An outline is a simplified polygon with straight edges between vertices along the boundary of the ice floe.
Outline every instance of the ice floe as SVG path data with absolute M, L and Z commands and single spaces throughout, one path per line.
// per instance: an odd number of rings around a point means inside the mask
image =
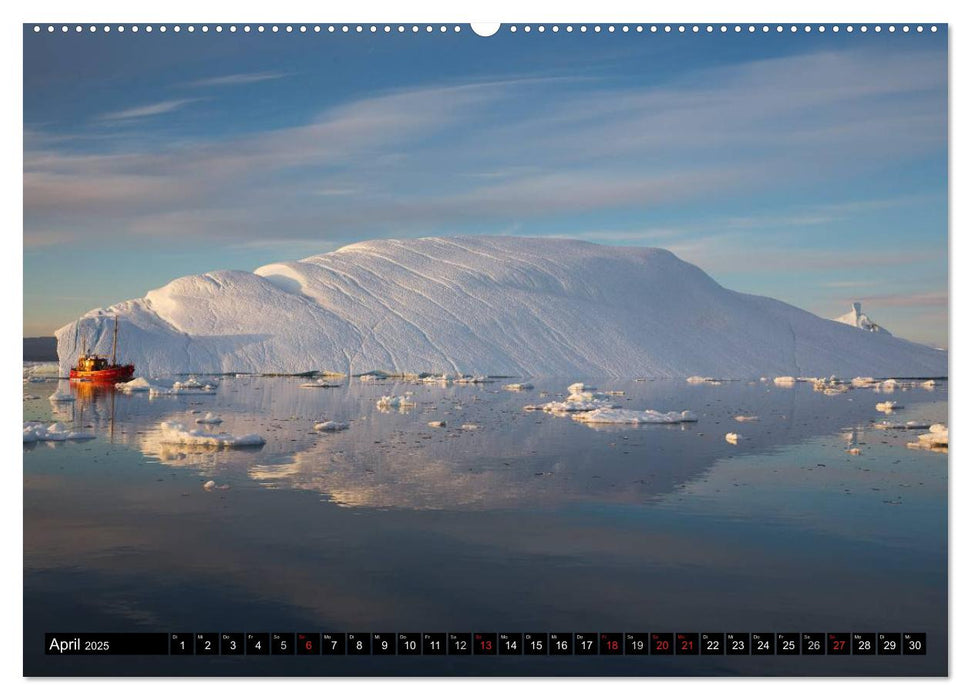
M 73 430 L 57 422 L 49 424 L 41 422 L 23 422 L 23 443 L 46 442 L 57 442 L 73 440 L 90 440 L 97 436 L 93 433 Z
M 725 441 L 736 446 L 742 438 L 740 434 L 732 432 L 725 433 Z
M 526 405 L 523 410 L 540 410 L 552 413 L 562 414 L 617 408 L 614 402 L 604 393 L 598 392 L 595 387 L 586 385 L 580 381 L 568 387 L 568 396 L 562 401 L 554 401 L 538 405 Z
M 936 450 L 947 450 L 949 441 L 949 431 L 947 426 L 943 424 L 932 424 L 928 433 L 918 435 L 918 441 L 907 443 L 907 447 L 912 448 Z
M 313 426 L 315 430 L 321 432 L 335 432 L 345 430 L 349 428 L 349 423 L 345 422 L 330 420 L 317 423 Z
M 130 381 L 118 383 L 114 385 L 115 390 L 126 393 L 143 392 L 149 392 L 154 386 L 143 377 L 136 377 Z
M 533 389 L 533 385 L 529 383 L 511 383 L 503 386 L 504 390 L 517 392 L 522 391 L 527 391 Z
M 337 388 L 343 385 L 337 383 L 329 382 L 326 378 L 322 377 L 314 381 L 300 384 L 300 388 Z
M 219 416 L 211 412 L 207 412 L 205 415 L 200 417 L 195 420 L 195 423 L 199 424 L 214 425 L 220 424 L 224 421 Z
M 203 395 L 212 395 L 216 394 L 216 389 L 210 384 L 203 384 L 197 381 L 188 380 L 184 382 L 175 381 L 171 387 L 155 386 L 155 384 L 149 388 L 149 396 L 181 395 L 188 395 L 192 394 Z
M 392 409 L 407 409 L 417 406 L 416 402 L 408 396 L 397 396 L 390 395 L 382 396 L 377 402 L 377 408 L 384 411 Z
M 875 405 L 876 410 L 884 413 L 889 414 L 895 410 L 902 407 L 894 401 L 886 401 L 884 402 L 880 402 Z
M 681 411 L 661 412 L 649 409 L 641 411 L 613 408 L 602 408 L 586 412 L 576 413 L 571 417 L 576 421 L 593 424 L 668 424 L 692 422 L 697 422 L 697 416 L 691 411 Z
M 925 430 L 931 427 L 931 423 L 915 420 L 910 421 L 894 423 L 887 421 L 883 421 L 879 423 L 876 423 L 872 426 L 877 429 L 888 430 L 910 430 L 921 429 Z

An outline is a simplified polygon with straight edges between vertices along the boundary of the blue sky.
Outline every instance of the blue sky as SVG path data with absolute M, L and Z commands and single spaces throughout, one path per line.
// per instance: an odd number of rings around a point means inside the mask
M 363 239 L 476 233 L 574 237 L 608 244 L 662 246 L 700 266 L 726 287 L 778 298 L 828 318 L 845 312 L 853 300 L 898 336 L 947 347 L 947 32 L 750 34 L 522 33 L 477 37 L 466 26 L 461 34 L 144 33 L 36 33 L 24 28 L 24 334 L 45 335 L 89 309 L 142 295 L 178 276 L 225 268 L 252 269 L 269 262 L 303 257 Z

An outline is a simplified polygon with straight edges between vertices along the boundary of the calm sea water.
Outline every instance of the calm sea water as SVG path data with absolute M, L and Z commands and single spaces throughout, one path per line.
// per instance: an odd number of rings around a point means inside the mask
M 866 388 L 828 397 L 801 383 L 788 389 L 757 381 L 693 385 L 680 381 L 623 382 L 590 380 L 628 408 L 696 411 L 697 424 L 591 427 L 564 417 L 522 410 L 524 405 L 555 399 L 575 378 L 534 382 L 534 391 L 508 393 L 499 383 L 465 386 L 346 382 L 337 388 L 302 389 L 298 378 L 222 377 L 216 395 L 149 397 L 60 384 L 77 401 L 52 405 L 47 399 L 58 383 L 25 383 L 24 420 L 58 420 L 98 434 L 91 442 L 24 445 L 24 630 L 26 674 L 282 674 L 693 675 L 697 674 L 902 675 L 947 673 L 947 455 L 906 448 L 919 431 L 875 430 L 876 403 L 890 398 L 902 406 L 889 419 L 947 422 L 947 385 L 881 394 Z M 44 631 L 246 632 L 311 631 L 572 631 L 927 632 L 925 657 L 525 657 L 55 658 L 42 655 Z M 216 449 L 163 444 L 158 424 L 174 420 L 196 429 L 195 420 L 210 410 L 224 419 L 218 431 L 262 434 L 267 444 L 257 449 Z M 382 412 L 376 399 L 408 392 L 417 405 L 411 410 Z M 313 425 L 326 418 L 351 422 L 346 432 L 316 433 Z M 743 435 L 737 446 L 724 441 L 727 431 Z M 756 422 L 736 422 L 740 414 L 759 416 Z

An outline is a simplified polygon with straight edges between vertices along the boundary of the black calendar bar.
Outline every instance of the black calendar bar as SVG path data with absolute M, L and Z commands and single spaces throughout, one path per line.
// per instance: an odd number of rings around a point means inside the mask
M 45 638 L 45 649 L 47 655 L 87 655 L 94 656 L 117 655 L 169 655 L 169 633 L 46 633 Z
M 177 632 L 169 633 L 45 633 L 45 653 L 51 655 L 285 656 L 519 656 L 526 655 L 651 656 L 762 655 L 836 656 L 927 655 L 926 633 L 820 632 L 799 633 L 743 632 L 715 633 L 675 632 L 510 632 L 496 633 L 380 632 L 376 633 L 292 632 Z

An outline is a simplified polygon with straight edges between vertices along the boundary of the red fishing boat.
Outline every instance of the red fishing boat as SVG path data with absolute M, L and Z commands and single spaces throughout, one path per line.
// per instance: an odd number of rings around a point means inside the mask
M 71 380 L 84 380 L 100 383 L 114 383 L 131 380 L 134 374 L 134 364 L 117 365 L 116 359 L 118 332 L 118 319 L 116 315 L 114 325 L 111 363 L 105 358 L 95 354 L 88 355 L 85 346 L 75 366 L 71 368 L 69 375 Z

